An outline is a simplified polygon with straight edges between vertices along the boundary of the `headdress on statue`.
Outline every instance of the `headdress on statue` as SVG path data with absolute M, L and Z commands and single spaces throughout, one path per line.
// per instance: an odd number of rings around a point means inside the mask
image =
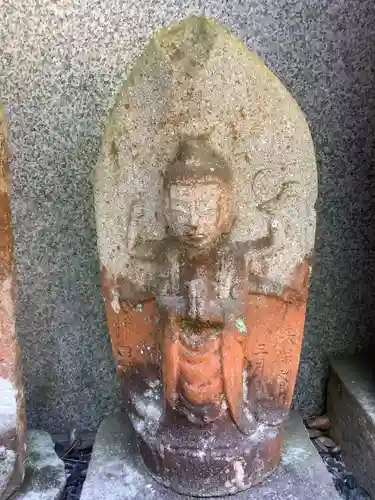
M 163 184 L 165 189 L 171 184 L 177 183 L 202 182 L 206 180 L 209 182 L 216 181 L 222 182 L 226 184 L 228 188 L 231 188 L 232 180 L 232 172 L 227 162 L 214 150 L 205 137 L 199 137 L 197 138 L 188 138 L 181 141 L 177 151 L 176 158 L 169 163 L 164 174 L 164 180 Z

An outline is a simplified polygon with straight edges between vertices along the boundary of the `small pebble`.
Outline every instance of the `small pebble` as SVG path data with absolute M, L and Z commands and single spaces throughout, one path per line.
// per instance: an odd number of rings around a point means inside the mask
M 65 464 L 65 467 L 68 474 L 66 486 L 61 500 L 79 500 L 82 488 L 86 475 L 91 456 L 92 448 L 87 448 L 85 449 L 72 449 L 65 457 L 63 451 L 60 455 Z
M 349 500 L 371 500 L 371 498 L 368 494 L 363 488 L 359 487 L 350 492 L 350 495 Z
M 327 415 L 324 415 L 315 417 L 306 420 L 306 426 L 310 429 L 318 429 L 323 431 L 327 431 L 330 427 L 330 424 L 329 419 Z
M 349 489 L 353 490 L 356 489 L 357 483 L 357 482 L 353 474 L 349 473 L 347 473 L 345 479 L 345 483 Z
M 308 431 L 310 439 L 313 439 L 324 435 L 323 431 L 322 431 L 318 429 L 308 429 Z
M 354 475 L 346 469 L 342 455 L 338 453 L 332 455 L 328 453 L 324 453 L 317 447 L 326 466 L 332 477 L 334 484 L 340 495 L 345 500 L 371 500 L 371 498 L 365 490 L 359 486 Z M 316 440 L 312 440 L 313 444 Z
M 327 453 L 335 454 L 339 452 L 341 447 L 337 445 L 332 439 L 328 437 L 323 435 L 324 436 L 320 436 L 313 440 L 313 441 L 317 448 L 321 450 L 322 452 Z

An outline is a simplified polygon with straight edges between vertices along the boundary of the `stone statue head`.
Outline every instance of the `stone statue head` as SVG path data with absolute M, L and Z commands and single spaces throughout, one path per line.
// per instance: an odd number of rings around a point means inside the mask
M 232 185 L 232 173 L 227 163 L 215 153 L 205 139 L 190 139 L 181 142 L 176 158 L 167 167 L 164 177 L 164 207 L 168 230 L 182 242 L 199 250 L 211 248 L 223 235 L 230 233 L 234 220 L 234 205 Z

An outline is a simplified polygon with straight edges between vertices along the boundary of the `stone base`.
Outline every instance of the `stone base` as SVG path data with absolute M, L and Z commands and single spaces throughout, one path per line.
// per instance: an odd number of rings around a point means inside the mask
M 332 437 L 341 445 L 346 466 L 353 472 L 359 484 L 375 498 L 375 377 L 375 368 L 372 361 L 360 356 L 354 356 L 331 361 L 328 389 L 327 409 L 331 424 Z
M 0 499 L 7 499 L 18 489 L 24 478 L 25 436 L 25 416 L 23 410 L 22 386 L 19 383 L 17 388 L 11 381 L 0 376 Z M 3 342 L 2 331 L 2 326 L 3 318 L 0 304 L 0 336 L 1 340 L 0 344 Z M 0 375 L 1 371 L 2 357 L 7 358 L 7 354 L 2 355 L 2 346 L 0 345 Z M 1 289 L 0 291 L 0 301 L 1 303 Z
M 54 444 L 49 434 L 42 431 L 28 431 L 28 437 L 25 466 L 26 466 L 24 482 L 20 489 L 11 497 L 11 500 L 59 500 L 62 496 L 66 481 L 66 476 L 64 464 L 57 456 L 54 449 Z
M 136 499 L 149 500 L 179 500 L 193 498 L 180 495 L 161 485 L 151 478 L 140 458 L 135 442 L 133 429 L 126 415 L 118 413 L 108 418 L 101 424 L 96 439 L 86 479 L 81 496 L 81 500 L 131 500 Z M 254 487 L 244 492 L 228 497 L 234 500 L 259 500 L 267 498 L 269 500 L 340 500 L 340 496 L 335 489 L 331 478 L 317 451 L 309 439 L 307 433 L 299 416 L 293 415 L 286 428 L 284 449 L 281 467 L 260 485 Z
M 14 473 L 16 468 L 17 457 L 14 451 L 2 445 L 0 448 L 0 499 L 5 499 L 9 498 L 9 496 L 16 488 L 13 482 Z
M 171 420 L 169 426 L 163 425 L 155 435 L 143 430 L 137 434 L 136 440 L 142 461 L 153 478 L 158 482 L 182 495 L 206 498 L 219 497 L 245 490 L 260 483 L 279 466 L 283 437 L 282 431 L 278 428 L 259 425 L 255 432 L 249 436 L 244 435 L 230 419 L 217 422 L 214 429 L 195 426 L 193 429 L 188 422 L 177 420 Z

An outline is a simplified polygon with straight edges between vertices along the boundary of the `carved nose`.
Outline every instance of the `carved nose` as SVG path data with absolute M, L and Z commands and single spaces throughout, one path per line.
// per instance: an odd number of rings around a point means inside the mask
M 191 229 L 196 231 L 198 227 L 198 215 L 195 210 L 191 210 L 193 211 L 190 214 L 189 221 L 188 219 L 189 225 L 189 226 Z

